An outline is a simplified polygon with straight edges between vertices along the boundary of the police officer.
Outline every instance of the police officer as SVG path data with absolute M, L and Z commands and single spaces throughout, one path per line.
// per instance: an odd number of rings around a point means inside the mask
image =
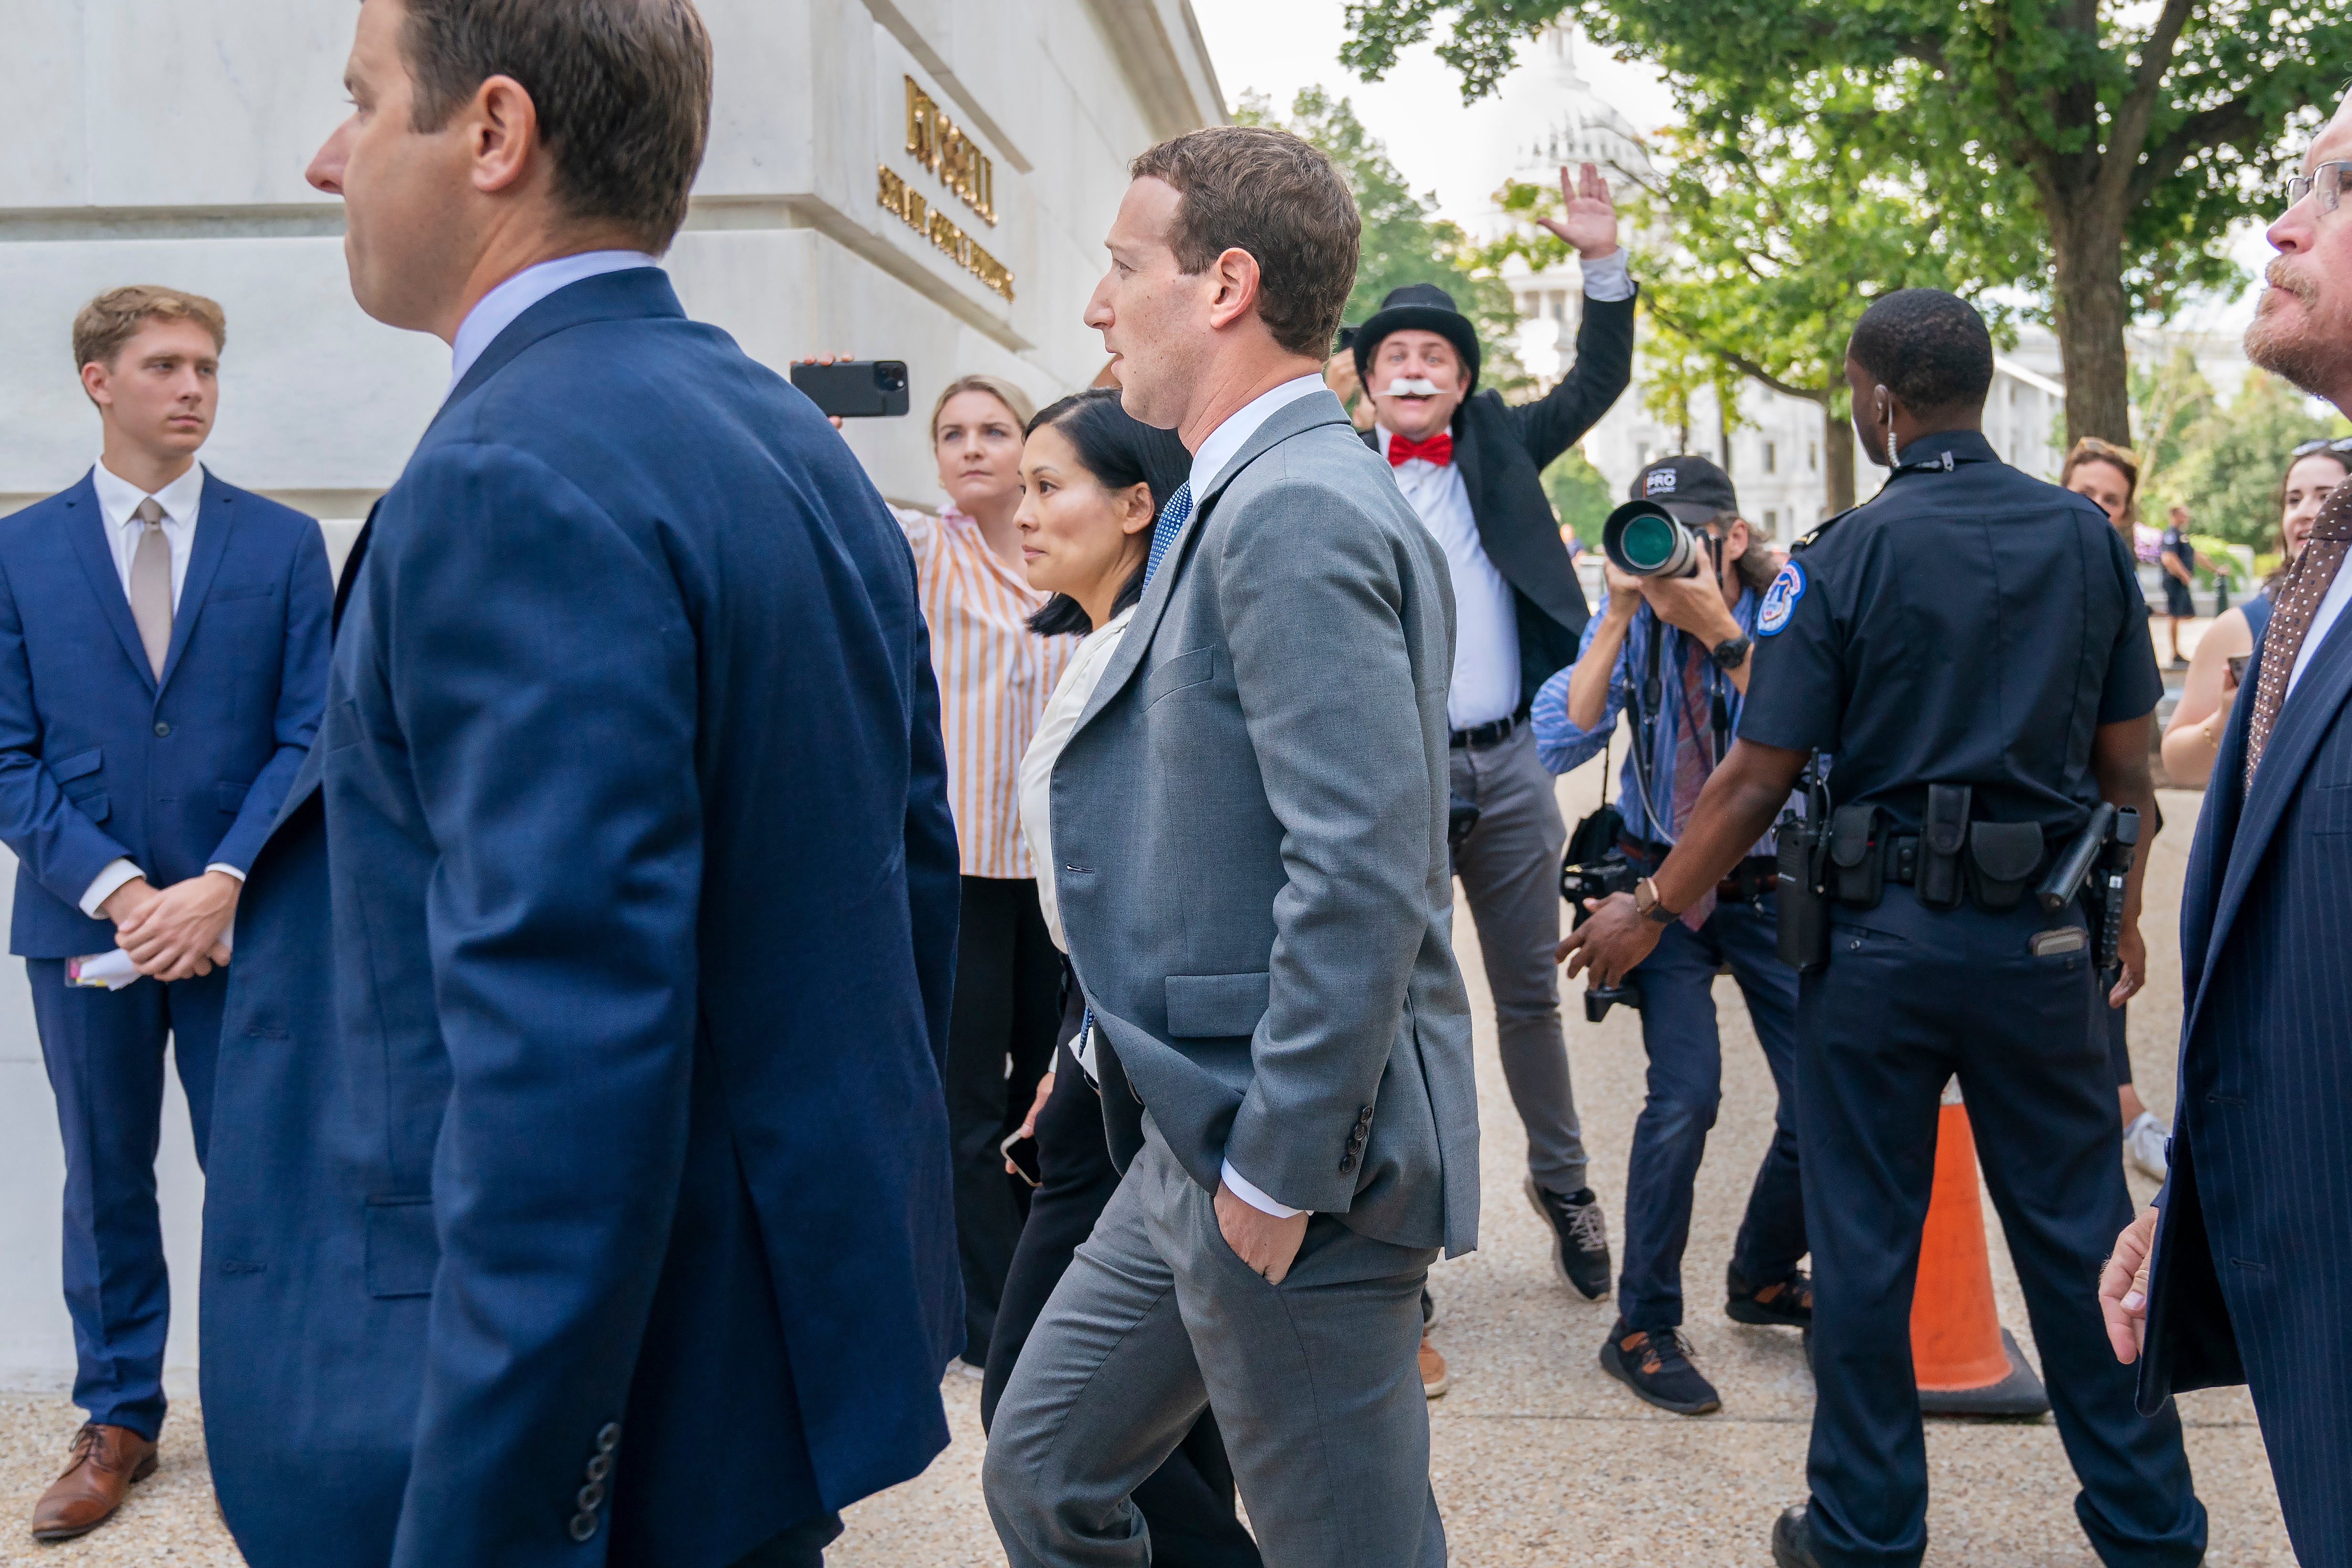
M 1860 440 L 1895 472 L 1874 499 L 1820 527 L 1775 580 L 1758 619 L 1755 666 L 1733 750 L 1710 779 L 1676 850 L 1633 894 L 1609 898 L 1568 944 L 1572 966 L 1611 984 L 1649 954 L 1661 931 L 1748 853 L 1816 753 L 1832 755 L 1826 963 L 1811 963 L 1800 982 L 1798 1118 L 1807 1228 L 1813 1250 L 1816 1406 L 1810 1458 L 1811 1503 L 1784 1512 L 1772 1536 L 1777 1564 L 1916 1564 L 1925 1550 L 1926 1466 L 1908 1332 L 1921 1230 L 1930 1196 L 1940 1089 L 1957 1073 L 2024 1292 L 2063 1442 L 2083 1488 L 2075 1511 L 2107 1564 L 2196 1564 L 2205 1550 L 2206 1512 L 2192 1492 L 2177 1414 L 2137 1415 L 2130 1373 L 2107 1353 L 2095 1288 L 2112 1236 L 2132 1210 L 2113 1143 L 2114 1093 L 2095 1009 L 2121 1003 L 2141 982 L 2137 868 L 2126 890 L 2122 980 L 2100 998 L 2077 905 L 2047 915 L 2030 891 L 2105 800 L 2153 820 L 2146 727 L 2161 688 L 2131 560 L 2094 505 L 2002 465 L 1979 430 L 1993 369 L 1990 338 L 1974 308 L 1939 290 L 1904 289 L 1876 301 L 1856 324 L 1845 365 Z

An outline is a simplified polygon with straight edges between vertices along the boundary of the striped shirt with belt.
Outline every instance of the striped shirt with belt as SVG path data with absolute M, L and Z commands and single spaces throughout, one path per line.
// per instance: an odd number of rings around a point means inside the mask
M 1029 587 L 1022 572 L 991 549 L 975 519 L 950 506 L 935 518 L 914 509 L 894 509 L 913 550 L 940 699 L 950 810 L 956 827 L 962 875 L 1020 880 L 1035 875 L 1019 825 L 1018 768 L 1045 708 L 1079 640 L 1076 636 L 1040 637 L 1025 624 L 1050 597 Z

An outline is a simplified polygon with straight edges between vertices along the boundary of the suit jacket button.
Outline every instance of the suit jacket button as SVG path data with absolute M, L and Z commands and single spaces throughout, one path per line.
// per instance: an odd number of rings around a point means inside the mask
M 612 1459 L 610 1454 L 599 1452 L 588 1461 L 585 1470 L 586 1478 L 592 1481 L 601 1481 L 611 1472 Z
M 582 1511 L 572 1516 L 569 1522 L 568 1531 L 571 1537 L 575 1542 L 585 1542 L 595 1533 L 598 1523 L 597 1518 L 593 1512 Z
M 579 1490 L 575 1496 L 575 1502 L 580 1511 L 584 1513 L 593 1512 L 604 1500 L 604 1491 L 601 1482 L 592 1480 Z
M 168 722 L 158 721 L 152 727 L 154 735 L 160 737 L 168 737 L 172 732 L 172 727 Z
M 608 1423 L 597 1433 L 595 1444 L 598 1452 L 609 1454 L 616 1448 L 621 1437 L 621 1426 L 617 1423 Z
M 1357 1157 L 1351 1153 L 1342 1156 L 1339 1163 L 1339 1170 L 1340 1174 L 1349 1174 L 1357 1167 Z

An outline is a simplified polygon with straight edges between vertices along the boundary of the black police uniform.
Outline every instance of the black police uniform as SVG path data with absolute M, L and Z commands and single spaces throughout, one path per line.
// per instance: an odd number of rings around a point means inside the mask
M 1768 593 L 1739 737 L 1771 747 L 1831 754 L 1833 804 L 1878 806 L 1874 857 L 1855 859 L 1849 901 L 1832 905 L 1828 961 L 1800 981 L 1798 1111 L 1803 1195 L 1816 1281 L 1813 1349 L 1817 1399 L 1810 1458 L 1811 1545 L 1823 1563 L 1917 1563 L 1926 1545 L 1927 1469 L 1908 1330 L 1922 1228 L 1930 1196 L 1941 1089 L 1957 1073 L 2025 1297 L 2062 1439 L 2083 1488 L 2075 1511 L 2096 1552 L 2107 1564 L 2196 1564 L 2205 1549 L 2206 1513 L 2193 1494 L 2176 1413 L 2137 1414 L 2131 1370 L 2116 1362 L 2095 1295 L 2101 1264 L 2133 1212 L 2116 1149 L 2115 1101 L 2091 953 L 2031 954 L 2031 938 L 2084 915 L 2045 915 L 2030 890 L 2099 800 L 2090 758 L 2097 726 L 2149 714 L 2162 691 L 2132 564 L 2102 513 L 2084 499 L 2008 468 L 1979 433 L 1950 432 L 1915 440 L 1878 497 L 1815 530 Z M 1968 786 L 1968 822 L 1957 863 L 1913 840 L 1930 813 L 1929 785 Z M 1964 889 L 1952 908 L 1922 904 L 1923 869 L 1940 904 L 1951 872 Z M 1873 862 L 1885 873 L 1876 904 L 1864 908 Z M 1948 821 L 1957 794 L 1937 796 Z

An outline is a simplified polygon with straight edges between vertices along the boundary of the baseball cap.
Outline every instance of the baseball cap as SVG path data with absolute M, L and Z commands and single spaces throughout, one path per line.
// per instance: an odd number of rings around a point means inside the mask
M 1733 484 L 1723 469 L 1704 457 L 1687 454 L 1669 456 L 1647 465 L 1636 474 L 1629 492 L 1629 499 L 1655 501 L 1686 524 L 1702 524 L 1722 513 L 1738 511 L 1738 506 Z

